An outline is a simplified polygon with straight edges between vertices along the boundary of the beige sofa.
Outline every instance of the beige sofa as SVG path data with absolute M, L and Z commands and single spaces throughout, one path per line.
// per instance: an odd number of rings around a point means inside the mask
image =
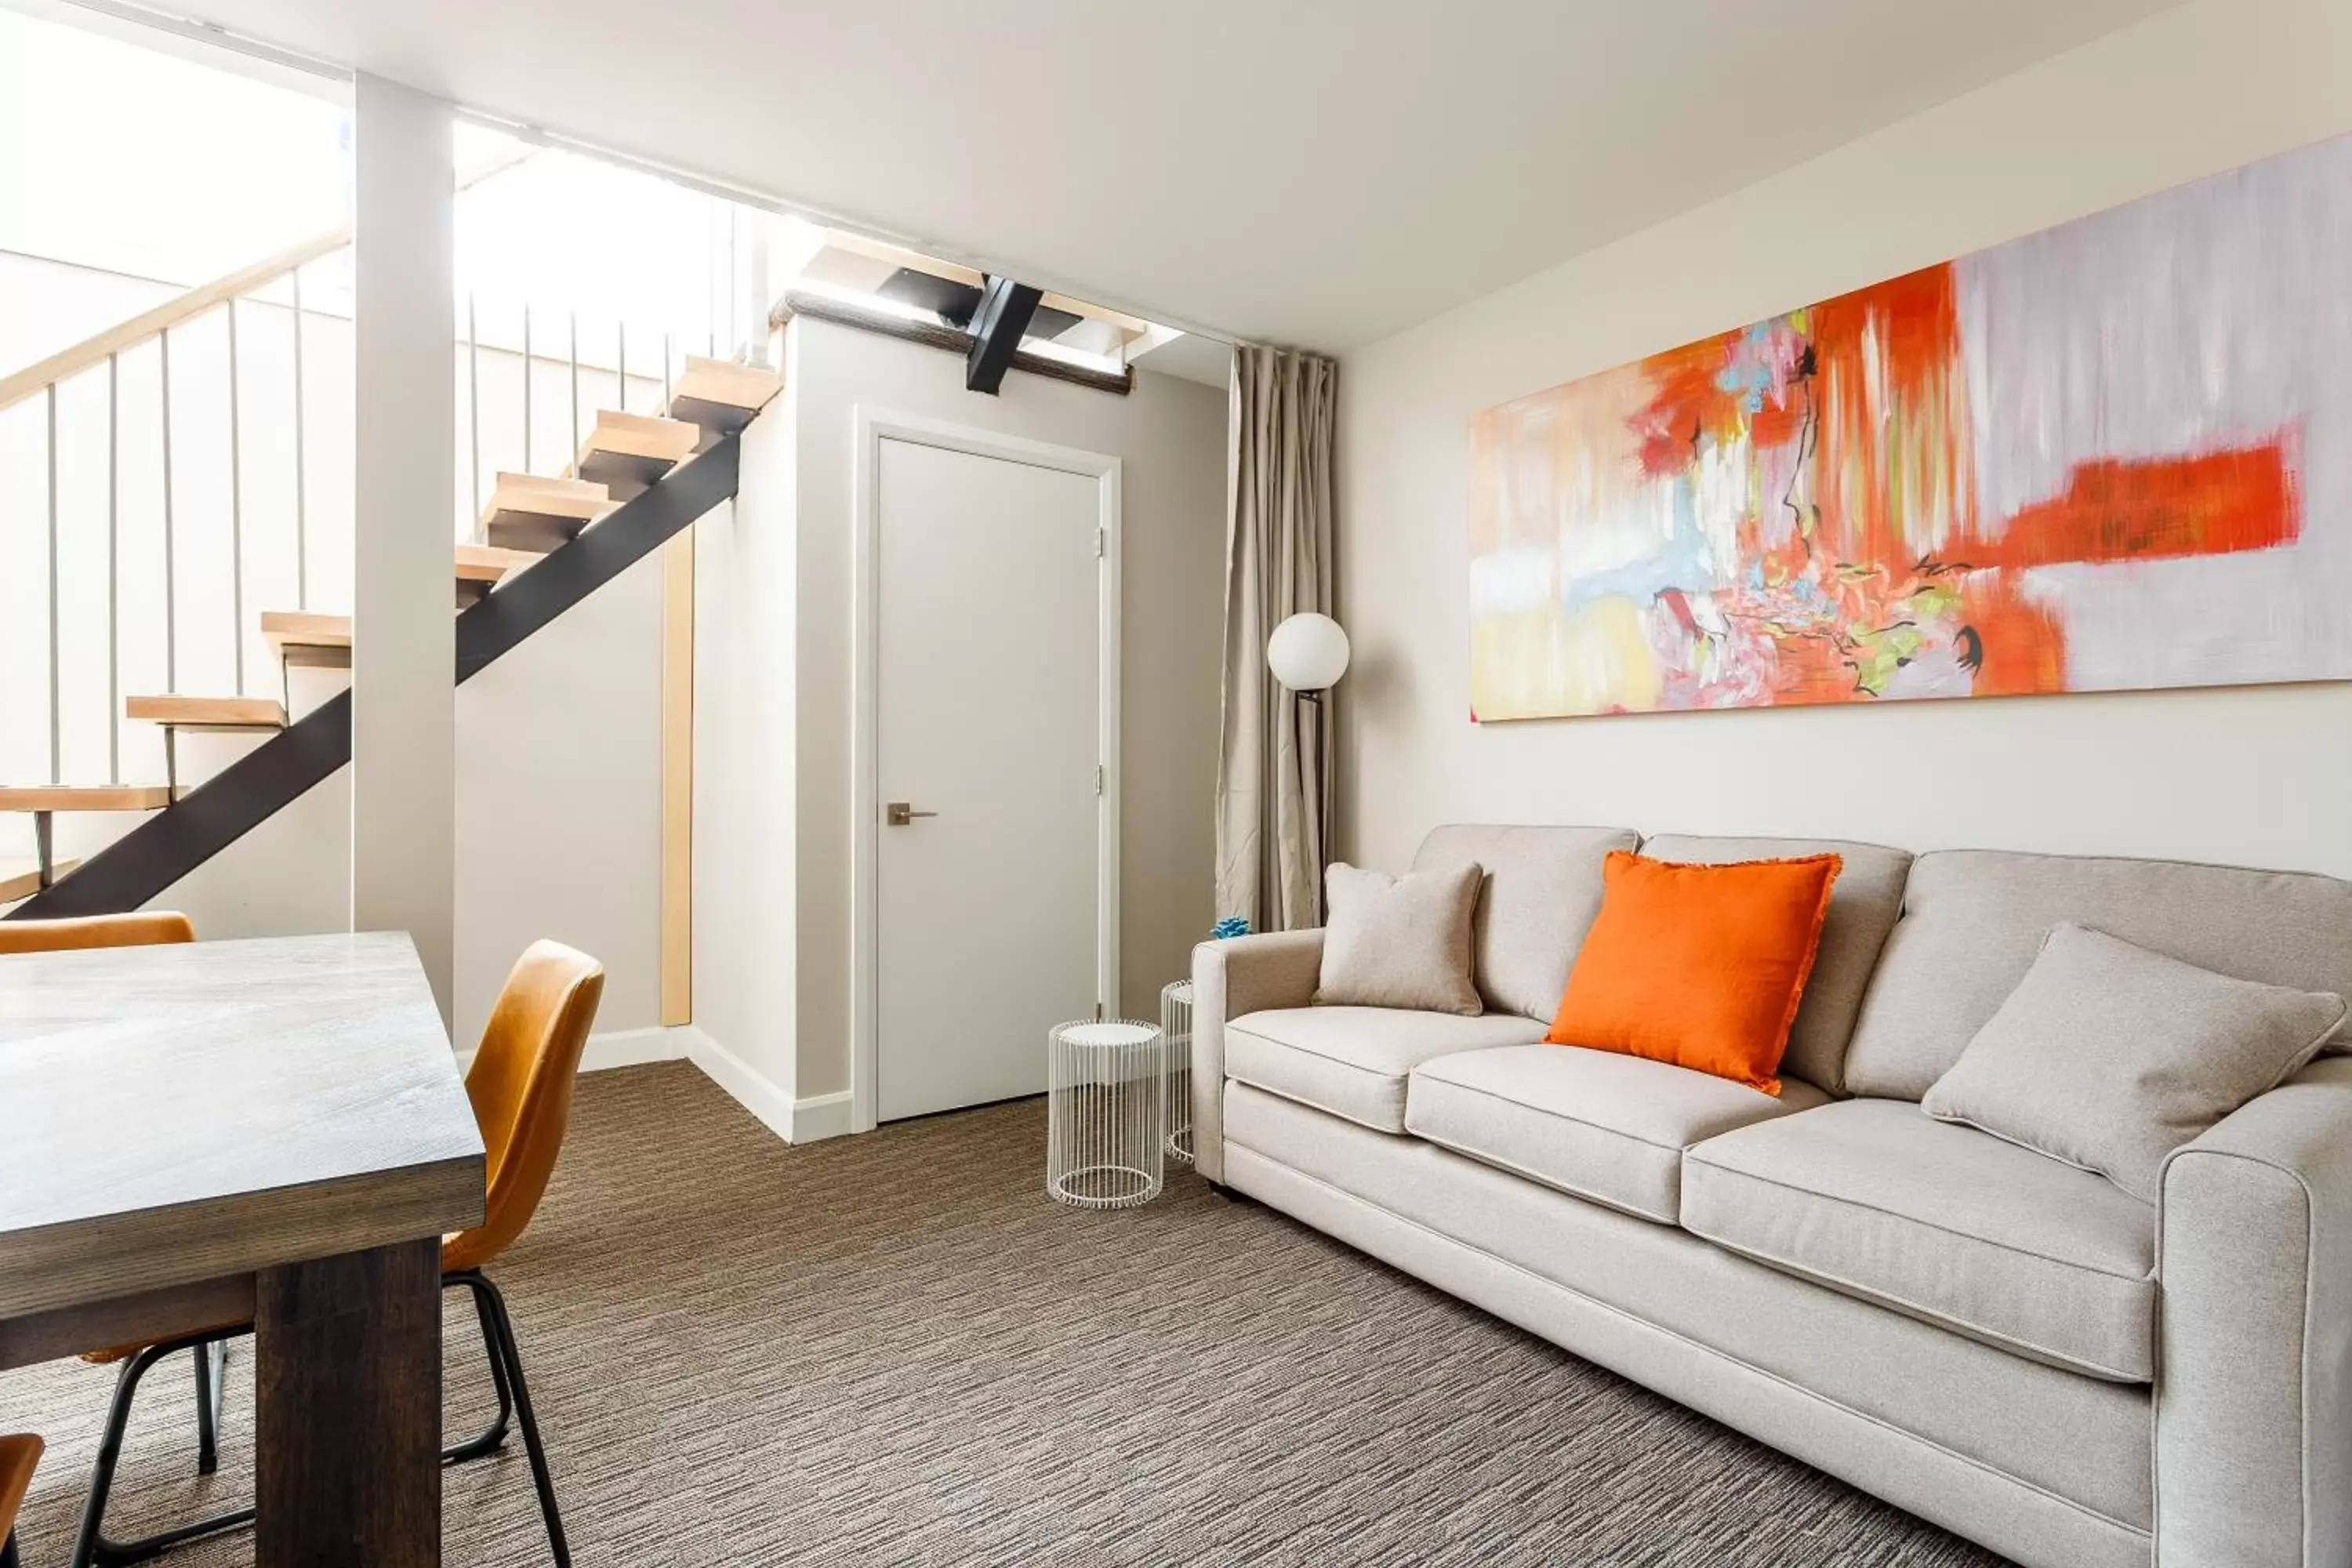
M 1664 859 L 1717 861 L 1838 849 L 1846 858 L 1774 1100 L 1728 1081 L 1637 1058 L 1538 1044 L 1599 900 L 1601 856 L 1638 843 L 1630 829 L 1454 826 L 1432 834 L 1416 867 L 1475 861 L 1487 870 L 1475 946 L 1483 1017 L 1312 1005 L 1321 933 L 1274 933 L 1202 945 L 1194 953 L 1193 1117 L 1201 1173 L 1722 1422 L 2034 1568 L 2336 1568 L 2352 1563 L 2352 1061 L 2331 1054 L 2173 1155 L 2153 1207 L 2095 1175 L 1920 1111 L 1916 1102 L 2024 973 L 2051 924 L 2069 920 L 2242 978 L 2352 994 L 2352 882 L 2166 862 L 1752 839 L 1654 837 L 1638 847 Z

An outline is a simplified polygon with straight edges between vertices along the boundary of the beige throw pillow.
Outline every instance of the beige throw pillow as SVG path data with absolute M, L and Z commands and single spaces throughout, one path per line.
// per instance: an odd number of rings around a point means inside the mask
M 2051 928 L 2030 971 L 1921 1102 L 1929 1116 L 1970 1126 L 2101 1174 L 2134 1196 L 2156 1203 L 2165 1156 L 2309 1063 L 2347 1015 L 2343 997 L 2230 978 L 2075 924 Z
M 1472 980 L 1473 926 L 1483 868 L 1473 864 L 1395 877 L 1335 862 L 1327 871 L 1327 919 L 1316 1004 L 1366 1005 L 1475 1016 L 1483 1012 L 1481 998 Z

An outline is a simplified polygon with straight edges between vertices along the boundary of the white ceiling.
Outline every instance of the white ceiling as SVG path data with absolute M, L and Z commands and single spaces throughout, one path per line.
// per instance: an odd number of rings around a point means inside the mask
M 2172 0 L 176 0 L 226 27 L 580 138 L 711 174 L 974 263 L 1181 325 L 1336 352 L 1369 342 L 2170 5 Z

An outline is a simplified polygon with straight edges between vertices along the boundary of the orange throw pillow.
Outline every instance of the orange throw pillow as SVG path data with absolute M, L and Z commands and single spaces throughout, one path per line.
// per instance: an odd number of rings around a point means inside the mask
M 1577 956 L 1547 1042 L 1630 1053 L 1724 1077 L 1778 1096 L 1777 1070 L 1815 957 L 1841 857 L 1832 853 L 1798 858 L 1700 865 L 1660 861 L 1619 849 L 1605 857 L 1601 908 Z

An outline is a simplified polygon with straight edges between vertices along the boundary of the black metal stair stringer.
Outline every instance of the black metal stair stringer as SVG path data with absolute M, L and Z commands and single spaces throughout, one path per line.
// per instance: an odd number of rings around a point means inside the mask
M 142 906 L 352 760 L 352 694 L 347 689 L 297 721 L 182 799 L 157 813 L 52 886 L 18 905 L 5 919 L 45 919 L 129 911 Z M 737 492 L 740 439 L 730 434 L 691 458 L 658 481 L 457 616 L 455 683 L 462 684 Z

